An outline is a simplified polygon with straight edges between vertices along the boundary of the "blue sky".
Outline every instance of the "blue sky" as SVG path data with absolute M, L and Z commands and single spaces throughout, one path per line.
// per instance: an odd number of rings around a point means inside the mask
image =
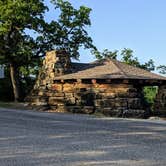
M 166 0 L 101 0 L 69 0 L 75 7 L 79 7 L 80 5 L 84 5 L 92 8 L 91 16 L 91 22 L 92 24 L 90 28 L 87 28 L 90 36 L 93 38 L 94 43 L 100 51 L 106 48 L 110 50 L 120 50 L 124 48 L 130 48 L 134 51 L 134 55 L 138 57 L 141 62 L 145 62 L 152 58 L 156 63 L 156 65 L 162 64 L 166 64 Z M 87 51 L 81 50 L 81 54 L 80 61 L 85 62 L 93 61 L 94 57 Z M 53 14 L 46 16 L 52 18 Z M 47 4 L 49 0 L 46 0 Z

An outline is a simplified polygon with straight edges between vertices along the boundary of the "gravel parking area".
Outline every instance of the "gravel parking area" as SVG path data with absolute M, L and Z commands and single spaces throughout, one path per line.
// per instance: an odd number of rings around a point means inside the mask
M 166 166 L 166 121 L 154 120 L 119 119 L 109 118 L 98 118 L 91 116 L 85 115 L 71 114 L 51 113 L 20 110 L 13 110 L 0 108 L 0 166 Z

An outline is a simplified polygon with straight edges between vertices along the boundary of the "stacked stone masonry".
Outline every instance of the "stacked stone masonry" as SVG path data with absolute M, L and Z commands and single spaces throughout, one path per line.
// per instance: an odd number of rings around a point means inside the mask
M 155 100 L 154 110 L 154 114 L 158 116 L 166 116 L 166 85 L 162 85 L 164 86 L 160 86 L 158 92 L 158 93 Z
M 52 51 L 47 53 L 45 58 L 37 80 L 35 85 L 29 96 L 25 100 L 33 106 L 39 106 L 45 109 L 57 112 L 87 113 L 90 114 L 96 112 L 100 112 L 104 114 L 109 116 L 120 117 L 137 117 L 143 118 L 148 117 L 149 113 L 149 108 L 145 107 L 144 98 L 142 94 L 142 90 L 141 86 L 138 86 L 137 82 L 133 81 L 133 82 L 126 80 L 118 80 L 118 82 L 115 80 L 109 80 L 100 79 L 102 80 L 93 79 L 85 80 L 87 79 L 59 80 L 55 80 L 56 77 L 71 72 L 70 59 L 68 55 L 63 51 Z M 156 100 L 155 109 L 160 110 L 165 113 L 166 107 L 166 86 L 162 86 L 159 90 Z
M 43 64 L 33 89 L 30 94 L 31 95 L 27 96 L 26 101 L 30 103 L 31 105 L 44 106 L 48 105 L 48 100 L 50 87 L 52 86 L 55 77 L 70 72 L 70 63 L 71 65 L 70 59 L 68 54 L 67 54 L 63 51 L 49 51 L 51 52 L 47 52 L 46 55 L 45 59 L 43 60 Z
M 50 94 L 48 100 L 48 104 L 52 110 L 54 110 L 58 112 L 64 112 L 64 111 L 76 113 L 88 113 L 101 112 L 105 114 L 105 115 L 121 117 L 125 117 L 132 116 L 132 112 L 134 114 L 138 112 L 138 117 L 143 115 L 145 112 L 143 109 L 142 96 L 138 91 L 137 89 L 132 86 L 134 85 L 122 84 L 117 84 L 119 85 L 113 84 L 83 83 L 76 82 L 74 83 L 57 83 L 53 84 L 51 88 L 49 89 L 51 93 Z M 142 114 L 139 113 L 141 112 Z

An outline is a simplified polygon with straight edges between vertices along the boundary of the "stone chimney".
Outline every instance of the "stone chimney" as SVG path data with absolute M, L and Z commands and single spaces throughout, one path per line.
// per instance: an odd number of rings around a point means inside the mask
M 48 101 L 48 97 L 46 93 L 47 92 L 48 92 L 52 85 L 56 76 L 59 76 L 71 72 L 71 62 L 69 54 L 65 51 L 64 50 L 60 51 L 53 50 L 46 53 L 45 59 L 43 61 L 43 65 L 40 71 L 39 72 L 38 77 L 35 84 L 33 89 L 30 94 L 30 95 L 27 96 L 25 100 L 33 105 L 38 105 L 42 106 L 43 105 L 47 105 Z
M 53 50 L 55 51 L 50 51 L 46 53 L 46 56 L 44 61 L 43 62 L 43 69 L 44 69 L 46 73 L 51 74 L 52 72 L 52 75 L 57 76 L 62 75 L 66 73 L 69 73 L 71 68 L 71 61 L 68 53 L 67 52 L 62 50 L 63 51 L 57 51 Z

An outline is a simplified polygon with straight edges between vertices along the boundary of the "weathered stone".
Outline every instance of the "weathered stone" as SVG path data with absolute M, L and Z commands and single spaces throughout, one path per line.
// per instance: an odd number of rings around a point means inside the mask
M 98 99 L 94 101 L 95 106 L 98 107 L 108 107 L 115 108 L 115 101 L 110 99 Z
M 61 84 L 52 84 L 52 85 L 51 89 L 58 92 L 59 91 L 60 93 L 63 89 L 63 85 Z
M 64 105 L 65 104 L 64 101 L 64 97 L 49 97 L 49 99 L 48 104 L 51 105 Z
M 117 93 L 109 93 L 105 92 L 107 93 L 97 93 L 96 95 L 96 99 L 103 99 L 101 98 L 110 99 L 115 99 L 117 95 L 115 94 Z
M 63 91 L 67 93 L 72 92 L 74 91 L 73 86 L 69 85 L 71 86 L 67 85 L 63 85 Z
M 141 101 L 141 99 L 139 98 L 130 98 L 127 100 L 128 104 L 128 108 L 131 109 L 139 109 L 140 108 L 141 109 L 143 107 Z
M 125 98 L 116 98 L 114 102 L 116 109 L 118 107 L 122 107 L 126 109 L 127 107 L 127 99 Z
M 65 93 L 65 97 L 68 98 L 70 98 L 75 97 L 74 93 L 72 93 L 68 92 L 70 93 Z
M 72 105 L 76 104 L 76 98 L 72 97 L 70 98 L 65 98 L 66 104 L 67 105 Z
M 160 86 L 158 92 L 158 94 L 157 94 L 154 106 L 154 112 L 153 112 L 155 116 L 157 116 L 166 117 L 166 85 L 162 85 L 164 86 Z
M 75 113 L 87 113 L 89 114 L 94 112 L 94 110 L 102 112 L 106 115 L 120 117 L 144 117 L 148 113 L 145 111 L 143 111 L 144 107 L 141 89 L 133 84 L 131 84 L 131 81 L 126 79 L 124 80 L 115 80 L 107 79 L 109 80 L 86 79 L 88 80 L 82 79 L 74 78 L 70 80 L 55 80 L 56 76 L 61 76 L 59 75 L 70 73 L 71 68 L 69 55 L 62 51 L 62 52 L 51 51 L 47 53 L 44 61 L 43 62 L 43 66 L 40 72 L 33 91 L 31 92 L 32 96 L 27 99 L 33 104 L 36 105 L 42 104 L 50 107 L 50 111 L 61 112 L 69 111 Z M 166 100 L 166 88 L 162 86 L 159 91 L 161 91 L 156 100 L 156 108 L 160 108 L 160 111 L 164 112 Z
M 51 96 L 54 97 L 63 97 L 64 98 L 65 97 L 65 93 L 63 92 L 54 92 L 54 94 L 53 92 Z
M 101 111 L 104 115 L 114 117 L 122 117 L 122 110 L 113 109 L 109 108 L 103 108 Z
M 83 112 L 87 114 L 91 114 L 95 112 L 94 106 L 84 106 L 83 108 Z
M 68 106 L 67 109 L 69 112 L 76 113 L 84 113 L 82 111 L 82 107 L 78 106 Z
M 122 117 L 127 118 L 148 118 L 150 115 L 150 111 L 146 110 L 137 110 L 131 109 L 129 110 L 125 109 L 127 110 L 123 110 Z
M 57 110 L 56 108 L 55 112 L 63 112 L 61 113 L 65 112 L 68 112 L 67 108 L 65 107 L 67 106 L 62 105 L 58 105 Z

